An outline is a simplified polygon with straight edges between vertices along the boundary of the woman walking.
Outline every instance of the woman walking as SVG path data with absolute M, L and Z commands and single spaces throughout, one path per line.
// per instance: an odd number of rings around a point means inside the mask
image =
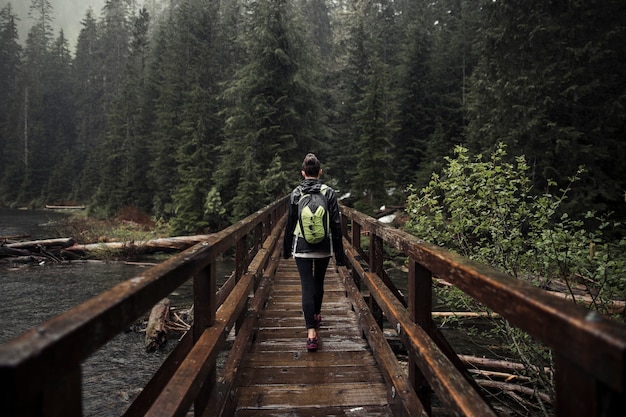
M 307 332 L 306 349 L 312 352 L 317 351 L 319 340 L 318 331 L 322 320 L 321 311 L 324 292 L 324 282 L 327 266 L 334 253 L 337 266 L 344 265 L 344 251 L 342 241 L 340 215 L 335 191 L 320 181 L 322 171 L 320 162 L 314 154 L 308 153 L 303 161 L 301 174 L 305 179 L 291 192 L 289 213 L 284 237 L 283 256 L 286 259 L 293 255 L 300 275 L 302 290 L 302 306 Z

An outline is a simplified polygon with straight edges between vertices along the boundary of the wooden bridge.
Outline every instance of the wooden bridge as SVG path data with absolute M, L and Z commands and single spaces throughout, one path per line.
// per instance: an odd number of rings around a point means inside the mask
M 125 416 L 430 416 L 494 416 L 498 415 L 432 320 L 432 277 L 441 277 L 551 348 L 555 363 L 556 416 L 626 416 L 626 327 L 492 269 L 447 252 L 346 207 L 341 207 L 347 267 L 328 266 L 319 352 L 307 353 L 304 344 L 306 335 L 301 314 L 299 280 L 294 261 L 279 259 L 288 200 L 282 199 L 186 251 L 0 346 L 0 416 L 79 416 L 83 415 L 81 365 L 87 358 L 188 280 L 194 281 L 194 327 L 181 340 L 128 409 Z M 408 257 L 408 296 L 400 295 L 384 272 L 385 248 L 390 248 Z M 398 362 L 382 330 L 383 319 L 395 330 L 408 355 L 408 371 Z M 229 280 L 218 289 L 216 283 L 216 259 L 227 251 L 235 253 L 235 269 Z M 226 361 L 218 365 L 217 356 L 229 347 Z

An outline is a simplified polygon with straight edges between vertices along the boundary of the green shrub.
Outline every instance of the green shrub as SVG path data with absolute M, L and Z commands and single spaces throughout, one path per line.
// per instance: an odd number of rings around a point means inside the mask
M 523 156 L 507 159 L 505 146 L 500 143 L 488 158 L 478 155 L 471 157 L 466 148 L 457 145 L 454 157 L 446 157 L 447 164 L 440 174 L 434 173 L 428 185 L 421 190 L 409 187 L 407 205 L 408 220 L 405 229 L 420 238 L 539 286 L 548 287 L 554 281 L 564 283 L 571 293 L 576 285 L 594 296 L 591 308 L 610 314 L 612 298 L 624 298 L 626 283 L 624 252 L 625 241 L 613 242 L 607 238 L 619 224 L 607 220 L 611 216 L 598 216 L 594 213 L 577 213 L 573 216 L 562 211 L 568 192 L 584 172 L 581 166 L 566 187 L 554 195 L 551 191 L 557 185 L 550 181 L 544 192 L 537 192 L 530 177 L 530 168 Z M 505 342 L 517 361 L 525 364 L 527 374 L 533 376 L 534 385 L 549 394 L 553 393 L 551 373 L 544 370 L 546 366 L 551 367 L 551 352 L 524 333 L 502 320 L 493 320 L 493 334 Z M 451 304 L 448 308 L 469 309 L 473 310 L 483 308 L 454 288 L 438 288 L 438 298 Z

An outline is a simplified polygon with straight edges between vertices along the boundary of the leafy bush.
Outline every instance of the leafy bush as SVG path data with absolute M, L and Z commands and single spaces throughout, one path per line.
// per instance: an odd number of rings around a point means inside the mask
M 523 156 L 514 157 L 512 162 L 508 161 L 505 146 L 500 143 L 488 158 L 478 155 L 471 157 L 466 148 L 457 145 L 454 157 L 446 157 L 447 165 L 440 174 L 434 173 L 428 185 L 419 191 L 409 186 L 407 208 L 409 218 L 406 227 L 409 232 L 423 239 L 547 289 L 555 282 L 562 283 L 572 294 L 574 286 L 583 289 L 593 297 L 590 307 L 610 314 L 612 298 L 623 298 L 626 290 L 624 239 L 614 243 L 607 238 L 619 224 L 608 220 L 609 216 L 597 216 L 591 212 L 573 217 L 563 211 L 564 203 L 571 188 L 584 172 L 582 166 L 570 180 L 569 184 L 556 195 L 549 191 L 557 185 L 551 181 L 543 193 L 536 192 L 530 177 L 530 168 Z M 510 351 L 517 356 L 518 361 L 525 364 L 528 375 L 533 375 L 535 387 L 540 386 L 544 392 L 553 393 L 551 373 L 545 371 L 545 366 L 551 366 L 551 352 L 535 342 L 526 334 L 503 321 L 494 321 L 494 332 L 509 344 Z M 466 309 L 478 309 L 477 303 L 453 288 L 438 289 L 440 299 Z
M 515 163 L 507 162 L 505 145 L 500 144 L 486 161 L 481 154 L 471 159 L 466 148 L 457 145 L 454 158 L 446 157 L 447 164 L 441 174 L 433 174 L 430 183 L 419 192 L 410 186 L 407 207 L 409 218 L 406 226 L 408 231 L 426 240 L 515 276 L 546 287 L 555 279 L 581 284 L 597 297 L 595 307 L 606 312 L 601 302 L 617 297 L 623 298 L 626 288 L 624 251 L 625 241 L 613 242 L 606 238 L 620 225 L 592 212 L 585 213 L 575 218 L 561 211 L 568 192 L 584 171 L 582 166 L 570 180 L 568 186 L 557 194 L 552 194 L 549 189 L 557 186 L 553 181 L 548 184 L 548 191 L 536 193 L 529 175 L 530 168 L 523 156 L 515 157 Z

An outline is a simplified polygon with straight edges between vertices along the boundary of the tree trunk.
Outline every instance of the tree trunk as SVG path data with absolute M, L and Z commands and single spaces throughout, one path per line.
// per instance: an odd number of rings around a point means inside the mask
M 145 241 L 119 242 L 108 242 L 79 245 L 78 244 L 67 248 L 68 251 L 79 252 L 87 252 L 105 249 L 114 250 L 120 250 L 135 247 L 145 249 L 146 251 L 165 250 L 178 251 L 186 249 L 211 237 L 213 235 L 196 235 L 192 236 L 184 236 L 165 238 L 159 238 Z
M 146 351 L 151 352 L 161 348 L 166 344 L 168 331 L 167 328 L 167 323 L 170 319 L 170 299 L 164 298 L 152 308 L 149 319 L 146 331 L 145 342 Z

